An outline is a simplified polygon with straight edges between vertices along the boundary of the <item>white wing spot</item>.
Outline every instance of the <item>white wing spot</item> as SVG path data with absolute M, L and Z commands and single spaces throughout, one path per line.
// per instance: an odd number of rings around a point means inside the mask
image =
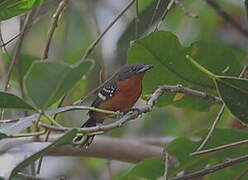
M 99 92 L 98 95 L 98 97 L 102 99 L 102 100 L 106 100 L 106 97 Z

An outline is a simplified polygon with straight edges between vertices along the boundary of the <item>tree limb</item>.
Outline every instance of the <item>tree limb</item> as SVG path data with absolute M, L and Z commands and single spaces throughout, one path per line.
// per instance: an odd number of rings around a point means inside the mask
M 225 168 L 228 167 L 244 162 L 248 161 L 248 155 L 246 155 L 233 159 L 227 161 L 204 169 L 191 173 L 178 177 L 174 177 L 168 179 L 170 180 L 185 180 L 194 178 L 204 176 L 204 175 L 212 173 Z
M 224 19 L 228 22 L 237 30 L 245 37 L 248 38 L 248 30 L 240 24 L 224 10 L 221 7 L 216 1 L 212 0 L 205 0 L 207 4 L 211 6 L 217 13 L 218 14 Z
M 161 157 L 163 151 L 163 147 L 146 144 L 144 141 L 115 138 L 101 136 L 97 136 L 91 145 L 88 149 L 81 149 L 78 147 L 74 147 L 70 145 L 63 146 L 56 148 L 47 154 L 53 156 L 81 156 L 94 157 L 103 158 L 121 161 L 125 162 L 136 163 L 143 160 L 147 158 L 156 157 Z M 41 143 L 45 142 L 45 136 L 40 136 L 42 137 L 36 138 L 28 137 L 16 139 L 12 139 L 6 144 L 5 144 L 1 150 L 1 153 L 4 153 L 10 149 L 20 145 L 35 142 L 41 142 Z M 51 135 L 49 142 L 52 142 L 62 135 Z M 174 161 L 170 157 L 169 162 L 170 166 Z

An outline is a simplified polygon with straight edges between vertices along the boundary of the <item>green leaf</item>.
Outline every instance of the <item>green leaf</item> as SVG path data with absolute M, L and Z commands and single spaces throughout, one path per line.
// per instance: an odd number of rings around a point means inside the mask
M 17 15 L 19 15 L 26 12 L 32 8 L 36 6 L 40 5 L 46 1 L 47 0 L 1 0 L 0 5 L 0 21 L 13 17 Z
M 162 31 L 158 31 L 134 42 L 128 53 L 128 63 L 139 63 L 152 64 L 155 66 L 151 71 L 146 74 L 144 82 L 144 93 L 148 94 L 153 92 L 157 87 L 166 84 L 172 85 L 181 84 L 187 87 L 212 94 L 216 94 L 215 84 L 214 84 L 213 80 L 204 74 L 199 70 L 193 67 L 185 57 L 186 54 L 189 54 L 195 58 L 201 64 L 212 72 L 221 75 L 237 75 L 241 70 L 241 65 L 237 59 L 243 58 L 243 56 L 239 56 L 239 53 L 223 45 L 201 41 L 193 44 L 189 48 L 183 47 L 176 36 L 169 32 Z M 213 104 L 195 98 L 183 96 L 179 101 L 174 99 L 175 94 L 167 94 L 159 99 L 158 105 L 164 106 L 170 104 L 181 107 L 190 107 L 196 110 L 205 111 Z M 222 56 L 225 57 L 225 61 L 222 61 Z
M 25 151 L 20 152 L 13 150 L 12 149 L 8 151 L 2 156 L 0 156 L 0 160 L 2 163 L 4 159 L 8 157 L 15 157 L 8 160 L 9 167 L 5 167 L 9 169 L 5 170 L 4 178 L 9 179 L 13 178 L 16 174 L 26 167 L 31 163 L 43 156 L 47 154 L 50 151 L 57 147 L 62 146 L 60 145 L 70 144 L 72 140 L 75 136 L 77 132 L 76 128 L 71 130 L 69 131 L 64 135 L 52 143 L 30 143 L 31 146 L 23 145 L 18 148 L 22 148 L 25 146 Z
M 0 108 L 8 108 L 19 109 L 34 110 L 34 108 L 30 105 L 17 96 L 14 95 L 9 93 L 4 92 L 0 92 Z
M 242 122 L 246 124 L 248 124 L 248 113 L 247 109 L 248 105 L 248 80 L 246 79 L 231 77 L 217 76 L 215 80 L 218 91 L 222 99 L 227 107 L 231 112 L 234 116 L 235 116 Z
M 44 109 L 48 107 L 57 101 L 76 84 L 76 82 L 80 80 L 82 76 L 86 74 L 92 66 L 92 61 L 81 61 L 78 65 L 70 66 L 69 65 L 56 62 L 49 62 L 36 62 L 32 64 L 29 70 L 24 79 L 25 89 L 26 92 L 32 100 L 32 102 L 38 107 L 36 108 Z
M 0 132 L 0 140 L 5 138 L 9 138 L 8 137 L 5 133 Z
M 164 164 L 160 158 L 148 158 L 150 159 L 146 159 L 140 162 L 133 168 L 122 178 L 120 179 L 127 180 L 138 180 L 142 178 L 149 179 L 156 179 L 162 176 L 164 172 Z
M 179 164 L 177 166 L 169 168 L 169 175 L 174 176 L 181 171 L 187 173 L 199 170 L 203 168 L 207 165 L 213 165 L 225 161 L 226 159 L 233 158 L 247 154 L 247 145 L 242 145 L 221 151 L 209 153 L 207 154 L 195 156 L 190 156 L 190 153 L 194 152 L 199 146 L 201 142 L 199 141 L 192 141 L 185 137 L 180 137 L 168 144 L 166 148 L 169 154 L 177 159 Z M 248 132 L 239 131 L 228 129 L 216 129 L 215 134 L 211 140 L 208 144 L 206 148 L 211 148 L 231 143 L 242 140 L 248 139 Z M 205 130 L 195 134 L 202 139 L 206 136 L 208 131 Z M 241 170 L 248 167 L 247 163 L 244 163 Z M 233 176 L 238 174 L 240 172 L 232 172 Z

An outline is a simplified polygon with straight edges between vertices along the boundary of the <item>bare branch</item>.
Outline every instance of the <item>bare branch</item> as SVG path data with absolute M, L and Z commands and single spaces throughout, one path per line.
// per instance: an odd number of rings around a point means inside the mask
M 184 87 L 181 85 L 169 86 L 171 85 L 166 85 L 162 86 L 155 91 L 151 98 L 156 98 L 151 101 L 155 102 L 159 97 L 156 96 L 161 96 L 163 94 L 168 92 L 173 93 L 182 93 L 186 95 L 199 98 L 206 101 L 218 104 L 222 104 L 222 100 L 218 97 L 208 94 L 207 93 L 195 90 L 185 87 Z
M 47 154 L 53 156 L 79 156 L 96 157 L 127 162 L 136 163 L 143 160 L 147 158 L 156 157 L 161 157 L 163 151 L 163 147 L 155 146 L 147 144 L 138 140 L 131 140 L 118 138 L 114 138 L 101 136 L 97 136 L 91 145 L 88 149 L 82 149 L 78 147 L 74 147 L 70 145 L 63 146 L 56 148 Z M 26 138 L 13 139 L 3 146 L 0 152 L 5 152 L 10 149 L 20 145 L 35 142 L 45 142 L 45 136 L 42 136 L 38 138 L 24 137 Z M 62 135 L 51 135 L 49 141 L 52 142 Z M 169 158 L 169 165 L 173 165 L 173 159 Z
M 133 5 L 136 0 L 131 0 L 127 5 L 120 13 L 108 26 L 98 37 L 94 42 L 90 44 L 90 45 L 87 49 L 83 57 L 83 59 L 86 59 L 91 53 L 96 46 L 104 36 L 111 28 L 118 20 L 119 18 L 120 20 L 120 16 L 121 18 L 123 14 Z
M 164 12 L 161 18 L 161 19 L 157 25 L 155 29 L 155 31 L 158 30 L 158 29 L 163 22 L 166 16 L 171 9 L 175 4 L 175 0 L 170 0 L 170 2 L 169 2 L 167 7 Z
M 205 0 L 207 4 L 211 6 L 216 12 L 217 13 L 224 19 L 228 22 L 237 30 L 245 37 L 248 38 L 248 30 L 240 24 L 224 10 L 221 7 L 216 1 L 212 0 Z
M 52 17 L 50 26 L 48 32 L 48 39 L 47 39 L 44 51 L 42 57 L 43 60 L 48 58 L 48 55 L 49 49 L 53 35 L 57 26 L 58 26 L 58 22 L 68 2 L 68 0 L 62 0 L 59 5 Z
M 245 140 L 244 140 L 228 144 L 220 146 L 213 148 L 200 151 L 196 151 L 196 152 L 189 154 L 193 156 L 198 155 L 209 153 L 223 150 L 227 149 L 241 145 L 246 144 L 248 143 L 248 139 L 247 139 Z
M 240 174 L 235 178 L 233 179 L 236 180 L 241 180 L 244 176 L 248 174 L 248 168 L 246 169 Z
M 170 180 L 185 180 L 194 178 L 204 176 L 204 175 L 212 173 L 225 168 L 238 164 L 244 162 L 248 161 L 248 155 L 246 155 L 233 159 L 227 161 L 204 169 L 191 173 L 178 177 L 174 177 L 168 179 Z
M 210 140 L 213 135 L 214 132 L 225 110 L 225 105 L 223 104 L 221 108 L 216 117 L 216 118 L 213 123 L 207 135 L 201 144 L 197 149 L 196 152 L 201 151 L 207 144 Z

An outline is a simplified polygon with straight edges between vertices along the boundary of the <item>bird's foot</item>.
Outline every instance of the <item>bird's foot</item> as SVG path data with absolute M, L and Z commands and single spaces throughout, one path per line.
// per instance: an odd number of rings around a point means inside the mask
M 136 108 L 132 108 L 130 111 L 130 112 L 134 112 L 135 114 L 135 111 L 138 115 L 138 118 L 141 118 L 142 116 L 142 111 L 140 109 Z
M 116 111 L 116 114 L 110 115 L 108 116 L 111 118 L 118 119 L 122 118 L 125 114 L 125 113 L 120 111 Z

